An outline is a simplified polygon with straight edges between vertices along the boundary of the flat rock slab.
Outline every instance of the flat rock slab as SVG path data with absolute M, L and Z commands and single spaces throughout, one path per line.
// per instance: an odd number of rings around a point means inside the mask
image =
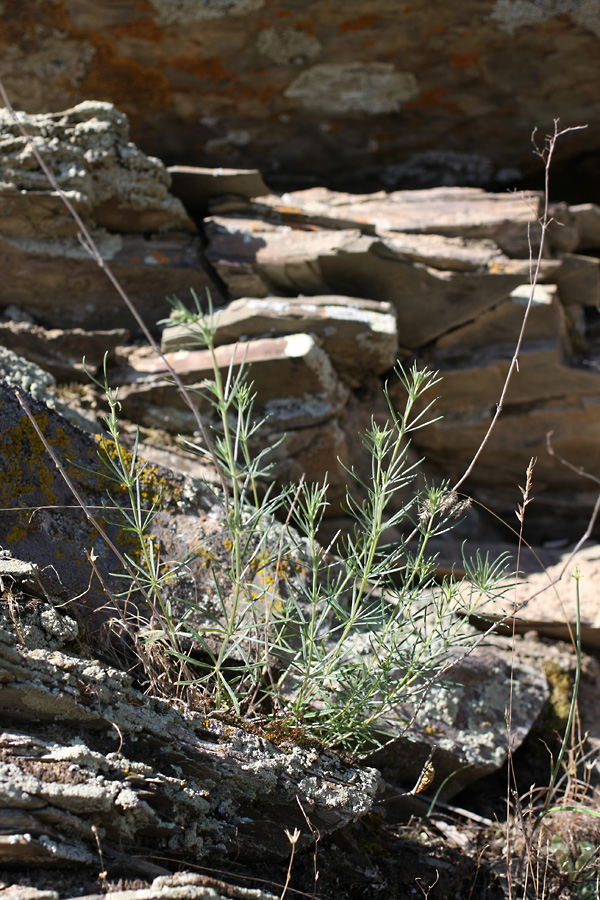
M 0 263 L 6 279 L 5 302 L 25 310 L 41 325 L 48 328 L 82 328 L 93 330 L 120 327 L 139 333 L 139 327 L 104 273 L 85 251 L 77 238 L 72 236 L 38 239 L 4 238 L 0 237 Z M 198 236 L 183 232 L 162 235 L 110 234 L 96 234 L 99 250 L 151 331 L 156 331 L 157 320 L 169 317 L 170 308 L 167 298 L 176 294 L 187 298 L 192 287 L 201 299 L 209 290 L 215 302 L 219 302 L 220 292 L 206 265 Z
M 365 233 L 388 231 L 434 234 L 467 238 L 491 239 L 509 256 L 529 258 L 529 231 L 537 224 L 539 195 L 495 194 L 486 192 L 478 188 L 444 187 L 421 190 L 386 192 L 362 195 L 340 193 L 319 187 L 306 190 L 254 198 L 245 208 L 254 215 L 273 220 L 285 215 L 286 222 L 301 224 L 310 221 L 313 225 L 348 228 L 358 227 Z M 212 208 L 217 212 L 217 201 Z
M 477 624 L 487 627 L 494 621 L 503 617 L 507 617 L 507 623 L 500 631 L 512 630 L 513 626 L 518 633 L 536 630 L 539 634 L 564 640 L 572 644 L 575 638 L 577 624 L 577 587 L 573 574 L 578 571 L 580 576 L 578 586 L 582 645 L 590 649 L 600 648 L 600 603 L 597 586 L 600 576 L 600 548 L 598 544 L 590 542 L 575 554 L 572 549 L 554 550 L 547 548 L 536 549 L 537 560 L 524 548 L 519 579 L 507 581 L 507 594 L 495 604 L 481 609 Z
M 133 887 L 121 890 L 109 890 L 110 900 L 276 900 L 275 896 L 257 889 L 249 889 L 226 883 L 218 879 L 189 872 L 180 872 L 175 875 L 161 875 L 155 878 L 149 887 Z M 10 887 L 0 888 L 4 900 L 62 900 L 67 900 L 66 892 L 49 889 L 40 889 L 12 883 Z M 68 900 L 104 900 L 108 893 L 76 894 Z M 140 875 L 152 876 L 154 869 L 159 869 L 147 860 L 141 862 L 148 870 Z M 63 887 L 57 878 L 57 887 Z
M 22 357 L 38 365 L 58 379 L 71 381 L 78 379 L 88 380 L 88 373 L 94 375 L 103 362 L 105 355 L 109 358 L 114 349 L 129 340 L 130 334 L 127 328 L 89 331 L 81 329 L 46 329 L 28 322 L 0 321 L 0 344 Z
M 528 283 L 514 289 L 506 300 L 490 310 L 479 315 L 475 321 L 454 330 L 438 339 L 432 349 L 433 354 L 441 360 L 445 357 L 460 365 L 461 359 L 472 361 L 476 357 L 487 351 L 492 355 L 495 348 L 507 346 L 512 356 L 522 327 L 525 310 L 533 291 Z M 555 285 L 537 285 L 534 292 L 525 334 L 528 343 L 550 341 L 560 338 L 566 347 L 568 343 L 566 316 L 560 303 Z
M 291 334 L 299 332 L 314 335 L 327 354 L 337 372 L 349 377 L 356 386 L 365 380 L 365 373 L 374 372 L 380 374 L 392 368 L 397 361 L 398 353 L 396 319 L 392 305 L 342 296 L 326 295 L 307 298 L 270 297 L 266 298 L 242 298 L 233 301 L 225 308 L 214 313 L 211 324 L 214 329 L 214 341 L 218 345 L 265 336 Z M 191 349 L 198 344 L 198 327 L 193 324 L 167 327 L 163 333 L 163 351 L 169 351 L 179 347 Z
M 523 280 L 522 265 L 509 260 L 491 261 L 473 270 L 442 270 L 414 261 L 402 250 L 378 236 L 363 234 L 358 229 L 324 230 L 290 230 L 289 226 L 266 223 L 258 219 L 225 218 L 221 216 L 206 220 L 208 238 L 207 257 L 227 285 L 232 297 L 261 297 L 278 293 L 314 295 L 333 293 L 362 297 L 392 304 L 396 312 L 399 344 L 404 347 L 417 348 L 435 339 L 451 329 L 463 324 L 505 299 Z
M 203 216 L 208 212 L 211 199 L 225 195 L 233 195 L 247 199 L 267 194 L 269 190 L 258 170 L 211 168 L 178 165 L 169 167 L 168 171 L 172 181 L 172 191 L 182 202 L 189 213 Z
M 280 338 L 265 338 L 238 345 L 222 345 L 216 349 L 217 363 L 225 376 L 231 364 L 233 373 L 237 373 L 242 365 L 248 367 L 249 376 L 257 396 L 257 404 L 270 418 L 270 428 L 305 427 L 330 418 L 340 411 L 346 399 L 347 391 L 340 381 L 327 355 L 310 335 L 298 333 Z M 153 408 L 164 407 L 167 415 L 172 407 L 187 409 L 176 390 L 167 378 L 168 374 L 162 360 L 144 352 L 130 357 L 131 366 L 118 373 L 118 380 L 123 386 L 120 394 L 126 415 L 137 409 L 143 415 L 142 404 L 152 404 Z M 175 350 L 166 357 L 184 383 L 201 389 L 203 380 L 214 377 L 211 353 L 206 350 Z M 208 403 L 199 396 L 198 406 L 208 412 Z

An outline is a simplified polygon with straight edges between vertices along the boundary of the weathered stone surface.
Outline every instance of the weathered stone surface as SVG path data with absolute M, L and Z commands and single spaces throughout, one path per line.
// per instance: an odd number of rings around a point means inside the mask
M 596 249 L 600 247 L 600 206 L 592 203 L 588 203 L 570 207 L 569 211 L 574 220 L 578 238 L 577 249 Z
M 600 305 L 600 262 L 598 258 L 572 254 L 562 254 L 561 259 L 561 265 L 556 276 L 561 303 L 566 306 L 591 306 L 596 307 Z
M 41 240 L 0 239 L 0 264 L 6 280 L 2 298 L 4 303 L 14 305 L 29 312 L 41 325 L 51 329 L 56 327 L 96 329 L 127 328 L 136 333 L 139 329 L 133 318 L 104 274 L 85 251 L 75 236 Z M 174 294 L 187 295 L 193 287 L 202 298 L 208 289 L 217 303 L 220 296 L 219 290 L 211 276 L 206 270 L 199 239 L 187 232 L 152 236 L 104 233 L 96 236 L 99 250 L 150 329 L 155 330 L 158 319 L 169 317 L 170 307 L 166 298 Z
M 513 352 L 521 329 L 524 313 L 532 292 L 530 285 L 526 284 L 514 289 L 507 300 L 490 310 L 479 315 L 474 322 L 452 331 L 439 338 L 434 349 L 436 358 L 452 359 L 460 365 L 461 360 L 472 361 L 487 352 L 493 355 L 494 349 L 505 345 Z M 535 289 L 525 335 L 528 342 L 556 342 L 557 336 L 567 340 L 565 315 L 557 296 L 556 286 L 537 285 Z
M 308 218 L 315 224 L 345 228 L 357 227 L 366 233 L 387 231 L 452 236 L 493 240 L 500 249 L 509 256 L 528 258 L 531 232 L 538 221 L 540 196 L 534 193 L 524 197 L 514 194 L 492 194 L 479 189 L 458 187 L 374 193 L 365 195 L 348 194 L 318 188 L 256 198 L 249 204 L 239 204 L 241 211 L 245 205 L 250 213 L 265 219 L 283 217 L 287 221 L 300 223 Z M 211 204 L 214 211 L 219 211 L 218 201 Z M 537 234 L 531 233 L 531 239 L 535 245 Z
M 419 92 L 415 76 L 410 72 L 399 72 L 392 63 L 371 63 L 354 62 L 340 64 L 332 63 L 319 64 L 303 71 L 283 93 L 286 98 L 300 101 L 305 108 L 312 112 L 338 115 L 348 113 L 365 113 L 372 115 L 399 112 L 403 102 L 414 98 Z
M 335 293 L 364 297 L 393 305 L 397 315 L 399 345 L 416 349 L 500 302 L 522 281 L 521 267 L 493 260 L 473 272 L 441 270 L 405 259 L 406 255 L 378 237 L 365 235 L 355 230 L 324 231 L 291 231 L 287 226 L 263 225 L 261 221 L 216 217 L 208 220 L 209 243 L 207 257 L 227 284 L 232 297 L 248 296 L 263 297 L 270 293 L 282 292 L 313 295 Z
M 110 355 L 114 348 L 128 341 L 129 333 L 126 329 L 115 329 L 104 331 L 86 331 L 82 329 L 44 329 L 28 322 L 0 321 L 0 344 L 15 353 L 35 363 L 58 379 L 70 381 L 80 378 L 87 378 L 86 371 L 92 375 L 96 373 L 106 354 Z
M 577 604 L 579 608 L 582 646 L 589 649 L 600 648 L 600 611 L 596 587 L 600 565 L 600 551 L 597 544 L 589 542 L 576 553 L 568 546 L 556 549 L 545 547 L 536 549 L 536 558 L 525 550 L 522 555 L 518 580 L 513 577 L 507 584 L 509 589 L 506 596 L 499 598 L 497 603 L 484 605 L 479 611 L 481 626 L 489 627 L 490 621 L 506 617 L 507 623 L 503 631 L 512 631 L 513 627 L 519 633 L 534 631 L 541 635 L 560 639 L 572 645 L 577 631 Z M 577 571 L 579 575 L 577 586 L 573 576 Z M 513 615 L 515 605 L 519 607 L 517 613 Z
M 164 875 L 156 877 L 149 888 L 133 888 L 126 890 L 111 891 L 111 900 L 277 900 L 273 894 L 255 888 L 245 888 L 208 876 L 190 872 L 179 872 L 174 875 Z M 7 900 L 58 900 L 58 893 L 55 897 L 7 897 Z M 103 893 L 79 898 L 77 900 L 103 900 Z
M 548 373 L 557 393 L 555 398 L 505 409 L 466 486 L 483 503 L 511 522 L 521 497 L 518 486 L 524 483 L 526 470 L 533 456 L 536 460 L 533 484 L 535 503 L 528 508 L 528 534 L 540 541 L 556 539 L 558 535 L 575 539 L 581 535 L 597 497 L 597 490 L 577 473 L 564 466 L 558 458 L 548 453 L 548 438 L 550 434 L 553 449 L 563 458 L 593 474 L 597 471 L 597 446 L 600 439 L 600 403 L 592 382 L 598 375 L 592 372 L 563 371 L 553 365 Z M 476 405 L 447 412 L 444 419 L 419 432 L 415 441 L 416 446 L 453 479 L 460 477 L 470 463 L 488 428 L 497 400 L 493 401 L 491 392 L 487 409 Z M 583 395 L 561 396 L 559 392 L 562 374 L 582 379 L 590 390 Z M 462 398 L 468 400 L 467 376 L 461 389 Z M 472 373 L 478 380 L 491 372 L 476 371 Z M 540 390 L 545 390 L 543 376 L 539 371 Z M 528 392 L 522 382 L 518 390 Z M 494 382 L 497 387 L 500 379 L 496 376 Z
M 342 408 L 348 393 L 339 380 L 327 356 L 310 335 L 299 333 L 280 338 L 262 339 L 239 345 L 223 345 L 216 350 L 217 365 L 226 373 L 231 363 L 234 374 L 244 365 L 248 366 L 259 406 L 270 418 L 271 427 L 296 428 L 315 424 L 330 418 Z M 150 354 L 143 353 L 131 356 L 132 368 L 117 373 L 123 388 L 120 395 L 125 413 L 135 410 L 143 415 L 142 405 L 148 402 L 156 406 L 187 408 L 177 391 L 169 381 L 163 361 Z M 213 376 L 213 366 L 210 352 L 205 350 L 193 351 L 179 350 L 167 355 L 168 360 L 185 384 L 201 387 L 202 381 Z M 206 412 L 209 408 L 207 402 L 198 398 L 198 405 Z
M 480 3 L 476 0 L 399 5 L 393 0 L 316 0 L 296 5 L 277 0 L 178 1 L 156 0 L 141 7 L 133 0 L 101 5 L 90 0 L 33 0 L 33 4 L 11 6 L 2 30 L 1 74 L 16 106 L 33 112 L 62 109 L 93 96 L 113 102 L 131 116 L 135 138 L 145 150 L 173 162 L 215 166 L 260 166 L 268 175 L 338 179 L 351 186 L 370 181 L 405 188 L 443 184 L 493 185 L 499 192 L 540 168 L 528 141 L 533 125 L 539 124 L 542 140 L 557 115 L 565 123 L 589 124 L 587 129 L 565 138 L 560 161 L 568 169 L 571 159 L 597 153 L 599 129 L 598 100 L 592 86 L 598 82 L 598 18 L 594 2 L 575 0 Z M 560 68 L 548 63 L 560 58 Z
M 172 192 L 182 200 L 186 209 L 190 214 L 205 215 L 209 210 L 210 200 L 223 195 L 232 195 L 248 199 L 266 194 L 270 192 L 258 170 L 249 170 L 204 168 L 191 166 L 170 166 L 168 171 L 172 181 Z
M 273 858 L 287 855 L 290 847 L 283 828 L 301 828 L 301 843 L 311 842 L 299 804 L 305 806 L 315 827 L 325 834 L 367 813 L 381 784 L 376 770 L 345 765 L 334 755 L 288 745 L 280 748 L 261 738 L 169 702 L 150 699 L 134 688 L 128 674 L 73 652 L 77 632 L 67 615 L 63 650 L 41 648 L 29 626 L 33 607 L 43 607 L 39 616 L 51 633 L 54 646 L 65 609 L 45 600 L 24 602 L 18 595 L 10 602 L 1 600 L 0 654 L 1 706 L 3 721 L 0 797 L 4 815 L 2 827 L 8 839 L 0 842 L 0 858 L 3 864 L 97 864 L 97 836 L 109 861 L 112 851 L 142 854 L 161 851 L 173 856 L 209 860 L 225 856 Z
M 113 550 L 139 558 L 140 546 L 127 532 L 117 510 L 107 514 L 112 524 L 105 522 L 102 514 L 110 491 L 116 490 L 126 509 L 130 509 L 126 496 L 106 478 L 106 469 L 99 460 L 98 450 L 115 455 L 113 442 L 88 435 L 68 422 L 61 414 L 30 397 L 24 398 L 45 438 L 55 451 L 63 470 L 89 512 L 84 512 L 67 486 L 9 385 L 0 381 L 0 456 L 3 460 L 0 482 L 3 533 L 2 546 L 21 558 L 35 560 L 41 569 L 53 569 L 70 596 L 80 596 L 78 607 L 90 632 L 101 632 L 114 604 L 105 589 L 118 594 L 125 584 L 113 573 L 125 571 L 123 561 Z M 212 491 L 161 466 L 139 463 L 141 499 L 150 509 L 156 504 L 156 514 L 148 531 L 164 560 L 188 560 L 184 572 L 170 584 L 179 596 L 194 601 L 201 621 L 204 609 L 219 612 L 219 596 L 230 590 L 226 562 L 228 554 L 221 516 L 222 507 Z M 140 596 L 140 616 L 152 617 L 152 606 Z M 218 572 L 224 579 L 218 588 L 213 577 Z M 102 537 L 93 523 L 92 516 L 100 525 Z M 210 555 L 212 575 L 206 575 Z M 103 583 L 92 576 L 97 570 Z
M 4 383 L 4 390 L 9 389 L 7 385 L 13 385 L 22 388 L 38 399 L 47 400 L 49 395 L 53 393 L 53 389 L 56 382 L 54 377 L 34 363 L 30 362 L 4 347 L 0 347 L 0 377 Z
M 388 782 L 409 784 L 408 790 L 415 784 L 432 750 L 435 773 L 433 788 L 440 787 L 446 776 L 451 776 L 442 791 L 442 798 L 451 797 L 468 784 L 500 768 L 505 763 L 508 753 L 508 738 L 506 724 L 506 709 L 512 708 L 511 737 L 514 750 L 522 743 L 539 715 L 549 695 L 545 674 L 534 667 L 522 662 L 508 650 L 478 648 L 455 665 L 448 673 L 446 685 L 434 683 L 417 711 L 409 706 L 398 710 L 398 723 L 413 721 L 410 735 L 393 739 L 385 747 L 368 757 L 368 761 L 379 768 Z
M 351 379 L 355 386 L 360 385 L 369 372 L 382 373 L 395 366 L 398 355 L 396 320 L 392 305 L 354 298 L 326 295 L 307 298 L 270 297 L 265 299 L 241 298 L 232 302 L 225 308 L 215 312 L 212 322 L 215 331 L 214 340 L 217 345 L 269 335 L 308 333 L 315 336 L 338 372 Z M 194 334 L 198 333 L 197 327 L 192 325 L 167 327 L 163 333 L 163 350 L 168 351 L 180 348 L 194 348 Z
M 196 230 L 180 201 L 169 193 L 170 177 L 161 161 L 144 155 L 130 140 L 127 117 L 110 104 L 90 101 L 60 113 L 30 116 L 19 112 L 19 121 L 24 125 L 61 188 L 89 228 L 103 259 L 107 261 L 151 329 L 169 312 L 165 296 L 194 287 L 202 297 L 208 288 L 217 302 L 220 293 L 206 270 L 199 239 L 192 234 Z M 91 329 L 134 326 L 130 315 L 78 238 L 78 226 L 38 165 L 31 148 L 6 109 L 0 112 L 0 151 L 0 263 L 5 279 L 2 304 L 18 306 L 49 327 L 83 327 Z
M 149 157 L 130 142 L 127 117 L 111 104 L 94 101 L 86 101 L 65 112 L 30 116 L 19 112 L 19 121 L 35 141 L 36 148 L 79 213 L 97 226 L 113 231 L 136 232 L 190 229 L 190 223 L 181 202 L 169 193 L 170 177 L 160 160 Z M 77 234 L 77 226 L 40 169 L 31 148 L 7 110 L 0 110 L 1 198 L 0 233 L 7 237 L 38 240 Z

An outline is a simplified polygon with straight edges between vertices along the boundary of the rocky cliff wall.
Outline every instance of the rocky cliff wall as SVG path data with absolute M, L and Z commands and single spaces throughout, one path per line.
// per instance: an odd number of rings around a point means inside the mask
M 528 139 L 534 125 L 546 130 L 556 116 L 568 124 L 590 125 L 564 148 L 565 158 L 596 155 L 599 141 L 600 14 L 595 0 L 508 0 L 412 3 L 385 0 L 119 0 L 99 4 L 89 0 L 4 0 L 2 7 L 0 71 L 16 107 L 35 113 L 60 110 L 91 98 L 110 101 L 130 116 L 134 138 L 145 151 L 172 162 L 214 166 L 257 166 L 269 177 L 307 178 L 307 184 L 339 181 L 339 186 L 428 187 L 437 184 L 482 185 L 504 189 L 536 171 Z M 591 156 L 578 171 L 593 175 L 596 164 Z
M 381 389 L 389 381 L 392 401 L 402 411 L 406 399 L 392 371 L 397 360 L 440 371 L 438 422 L 416 433 L 414 445 L 440 476 L 456 481 L 466 469 L 494 415 L 531 293 L 529 253 L 539 242 L 540 196 L 455 187 L 358 195 L 317 188 L 283 194 L 270 193 L 259 172 L 163 166 L 130 143 L 126 118 L 109 104 L 89 100 L 66 112 L 20 117 L 93 234 L 104 257 L 156 335 L 171 311 L 167 298 L 175 295 L 191 306 L 190 287 L 203 302 L 208 289 L 219 312 L 215 320 L 218 358 L 222 367 L 250 363 L 258 413 L 269 416 L 262 440 L 274 445 L 275 475 L 282 481 L 328 481 L 332 534 L 339 528 L 350 466 L 367 479 L 371 462 L 356 435 L 368 430 L 372 415 L 382 425 L 390 415 Z M 500 421 L 466 487 L 477 499 L 511 521 L 530 458 L 537 457 L 534 481 L 535 504 L 528 512 L 528 522 L 541 540 L 579 535 L 596 499 L 595 486 L 548 452 L 546 435 L 552 431 L 554 451 L 596 477 L 600 418 L 600 344 L 598 339 L 600 208 L 593 204 L 555 205 L 520 357 Z M 0 293 L 0 344 L 46 369 L 43 393 L 52 393 L 47 380 L 82 380 L 82 356 L 93 373 L 107 350 L 111 384 L 119 386 L 123 416 L 146 429 L 152 443 L 171 453 L 177 433 L 192 437 L 198 425 L 169 378 L 164 363 L 147 345 L 126 342 L 137 326 L 109 282 L 83 248 L 58 196 L 39 173 L 26 141 L 5 112 L 2 139 L 0 250 L 4 280 Z M 164 350 L 185 384 L 197 385 L 212 374 L 211 356 L 173 326 L 163 333 Z M 5 373 L 21 371 L 11 354 L 0 362 Z M 190 461 L 180 456 L 161 460 L 189 471 Z M 93 408 L 86 427 L 101 428 Z

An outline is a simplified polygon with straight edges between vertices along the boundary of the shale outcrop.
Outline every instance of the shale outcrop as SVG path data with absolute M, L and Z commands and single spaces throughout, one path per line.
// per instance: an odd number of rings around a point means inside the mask
M 305 475 L 310 480 L 331 480 L 329 518 L 341 515 L 349 466 L 364 474 L 368 462 L 356 437 L 373 415 L 382 422 L 388 413 L 381 389 L 386 381 L 398 409 L 404 402 L 392 371 L 395 363 L 426 365 L 442 374 L 436 411 L 443 418 L 415 435 L 415 451 L 425 454 L 431 475 L 456 480 L 466 468 L 494 414 L 531 292 L 529 252 L 539 245 L 540 196 L 485 192 L 478 188 L 454 187 L 357 195 L 316 188 L 279 195 L 269 192 L 259 172 L 174 167 L 169 171 L 129 142 L 127 119 L 107 103 L 86 102 L 66 112 L 20 118 L 98 242 L 99 249 L 153 331 L 162 334 L 163 348 L 184 383 L 197 386 L 209 374 L 209 355 L 194 343 L 194 330 L 169 319 L 169 296 L 193 306 L 191 288 L 206 310 L 207 292 L 213 301 L 219 361 L 250 365 L 258 412 L 268 417 L 263 438 L 276 445 L 277 476 L 283 481 Z M 560 457 L 594 475 L 600 415 L 597 399 L 600 384 L 598 332 L 600 208 L 589 204 L 555 204 L 520 356 L 500 421 L 466 487 L 501 516 L 511 516 L 529 459 L 536 456 L 535 505 L 528 513 L 539 539 L 576 535 L 594 503 L 594 487 L 560 461 Z M 164 364 L 142 345 L 127 343 L 124 328 L 135 335 L 138 327 L 83 247 L 54 190 L 45 181 L 24 138 L 6 112 L 2 182 L 7 204 L 0 225 L 0 250 L 5 256 L 1 342 L 64 381 L 85 378 L 76 347 L 94 372 L 107 350 L 113 384 L 119 384 L 124 415 L 147 428 L 191 435 L 198 426 L 167 375 Z
M 598 47 L 600 20 L 595 0 L 509 0 L 409 3 L 384 0 L 308 0 L 302 3 L 279 0 L 126 0 L 102 5 L 90 0 L 33 0 L 25 5 L 6 0 L 0 39 L 0 74 L 16 107 L 35 114 L 64 109 L 92 97 L 112 103 L 131 117 L 135 140 L 149 153 L 176 164 L 261 168 L 271 185 L 278 178 L 308 186 L 336 182 L 337 187 L 369 184 L 386 189 L 431 187 L 437 184 L 484 186 L 495 191 L 513 187 L 537 170 L 528 140 L 535 125 L 545 134 L 557 116 L 568 125 L 589 125 L 571 138 L 557 163 L 565 165 L 575 191 L 591 190 L 598 177 L 599 102 L 594 86 L 599 80 Z
M 329 481 L 323 536 L 332 538 L 349 527 L 344 505 L 348 485 L 368 478 L 370 459 L 358 435 L 374 420 L 383 426 L 392 410 L 401 411 L 406 399 L 393 371 L 397 361 L 440 370 L 438 420 L 415 433 L 411 460 L 424 456 L 427 477 L 454 481 L 463 474 L 494 413 L 528 304 L 531 314 L 502 416 L 465 488 L 500 515 L 511 515 L 531 456 L 537 456 L 528 525 L 539 537 L 568 538 L 585 523 L 596 496 L 572 465 L 597 475 L 600 371 L 598 332 L 600 209 L 593 204 L 555 204 L 535 290 L 529 282 L 531 252 L 538 252 L 541 198 L 459 187 L 353 194 L 321 188 L 279 194 L 269 190 L 260 172 L 174 166 L 170 171 L 130 142 L 126 117 L 108 103 L 93 101 L 48 116 L 19 114 L 19 118 L 85 222 L 105 259 L 162 345 L 163 358 L 141 341 L 137 326 L 81 243 L 56 191 L 37 170 L 30 145 L 6 111 L 2 138 L 0 248 L 5 263 L 0 326 L 0 434 L 3 549 L 0 555 L 0 703 L 4 731 L 0 738 L 0 861 L 13 865 L 96 865 L 98 841 L 109 865 L 156 878 L 156 896 L 174 897 L 178 887 L 150 858 L 158 852 L 178 862 L 287 857 L 294 827 L 306 847 L 326 833 L 337 834 L 371 810 L 410 799 L 432 752 L 435 756 L 435 791 L 446 777 L 445 797 L 503 766 L 509 750 L 504 711 L 513 698 L 512 751 L 543 723 L 553 687 L 534 660 L 550 657 L 554 674 L 569 673 L 573 657 L 554 653 L 534 637 L 518 638 L 517 662 L 502 640 L 457 657 L 451 686 L 433 684 L 419 708 L 399 705 L 389 744 L 360 763 L 224 721 L 201 706 L 163 697 L 132 655 L 131 631 L 115 626 L 124 564 L 137 561 L 130 531 L 116 520 L 103 463 L 116 454 L 102 424 L 104 372 L 117 393 L 126 453 L 138 425 L 140 502 L 155 513 L 147 533 L 159 560 L 176 561 L 165 593 L 177 614 L 194 609 L 191 625 L 217 621 L 228 601 L 226 516 L 220 475 L 178 439 L 201 443 L 197 420 L 179 394 L 164 359 L 193 392 L 200 414 L 210 423 L 210 408 L 200 394 L 212 372 L 212 357 L 197 338 L 205 315 L 213 321 L 216 363 L 228 378 L 248 366 L 256 395 L 256 417 L 267 419 L 253 448 L 273 447 L 277 481 Z M 274 525 L 273 547 L 265 545 L 256 578 L 280 578 L 280 526 Z M 142 632 L 155 624 L 152 607 L 126 598 Z M 186 874 L 184 897 L 204 896 L 212 888 Z M 588 643 L 598 640 L 593 604 L 582 610 Z M 230 9 L 230 21 L 259 7 L 249 2 Z M 480 538 L 477 516 L 461 532 Z M 295 98 L 310 96 L 306 78 L 296 88 Z M 389 82 L 387 69 L 374 72 L 378 84 Z

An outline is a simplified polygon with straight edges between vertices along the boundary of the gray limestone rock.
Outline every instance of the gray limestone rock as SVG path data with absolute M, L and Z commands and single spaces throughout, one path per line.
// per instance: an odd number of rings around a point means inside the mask
M 290 847 L 284 829 L 301 828 L 301 845 L 312 842 L 299 803 L 308 811 L 314 826 L 325 835 L 367 813 L 381 786 L 377 770 L 344 765 L 334 754 L 303 749 L 289 742 L 279 747 L 262 738 L 175 703 L 151 699 L 134 688 L 130 676 L 85 654 L 67 653 L 40 644 L 40 633 L 27 629 L 20 615 L 31 616 L 16 596 L 8 611 L 13 627 L 0 628 L 0 705 L 4 730 L 1 736 L 0 798 L 3 839 L 0 843 L 0 860 L 3 865 L 97 865 L 97 837 L 105 854 L 162 852 L 175 857 L 207 861 L 228 856 L 274 858 L 286 856 Z M 67 611 L 43 600 L 29 601 L 37 604 L 39 619 L 62 619 Z M 5 593 L 0 603 L 4 611 L 8 602 Z M 72 632 L 67 613 L 64 627 Z
M 129 141 L 128 118 L 111 104 L 97 101 L 86 101 L 64 112 L 41 115 L 17 114 L 20 123 L 35 142 L 36 148 L 73 204 L 91 224 L 111 231 L 142 232 L 190 229 L 187 216 L 181 202 L 170 194 L 170 177 L 160 160 L 146 155 Z M 40 169 L 32 150 L 8 111 L 0 110 L 1 138 L 0 195 L 3 199 L 0 217 L 0 234 L 5 237 L 36 240 L 77 234 L 77 227 Z
M 417 783 L 423 767 L 431 753 L 435 775 L 431 787 L 433 793 L 448 779 L 441 792 L 441 799 L 452 797 L 467 785 L 501 768 L 508 756 L 509 744 L 506 721 L 506 710 L 510 707 L 512 711 L 510 739 L 513 751 L 517 749 L 535 724 L 549 696 L 548 684 L 544 673 L 533 665 L 514 658 L 510 649 L 504 650 L 495 647 L 477 649 L 457 662 L 446 674 L 447 683 L 434 682 L 422 703 L 417 706 L 398 707 L 397 714 L 399 731 L 405 723 L 411 722 L 410 731 L 398 737 L 391 735 L 389 744 L 367 758 L 369 763 L 380 768 L 387 782 L 394 785 L 405 784 L 408 791 Z

